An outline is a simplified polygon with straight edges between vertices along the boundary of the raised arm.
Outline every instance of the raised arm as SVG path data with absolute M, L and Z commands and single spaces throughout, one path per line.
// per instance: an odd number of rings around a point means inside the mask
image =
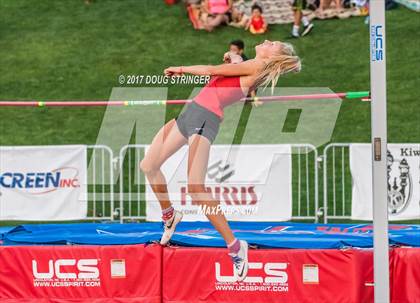
M 262 62 L 254 59 L 243 62 L 235 64 L 208 65 L 180 66 L 182 67 L 170 67 L 165 69 L 164 73 L 169 76 L 174 75 L 180 74 L 187 73 L 195 75 L 208 75 L 212 76 L 216 75 L 223 76 L 245 76 L 254 74 L 258 72 L 262 67 Z

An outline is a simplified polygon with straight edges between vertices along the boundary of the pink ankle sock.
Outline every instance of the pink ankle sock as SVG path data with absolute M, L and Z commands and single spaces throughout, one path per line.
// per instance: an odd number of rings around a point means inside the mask
M 162 220 L 165 221 L 170 220 L 168 219 L 172 218 L 174 212 L 174 208 L 172 206 L 168 208 L 162 210 Z
M 240 248 L 240 242 L 239 240 L 235 238 L 235 240 L 229 244 L 228 243 L 228 247 L 229 253 L 237 254 L 239 252 Z

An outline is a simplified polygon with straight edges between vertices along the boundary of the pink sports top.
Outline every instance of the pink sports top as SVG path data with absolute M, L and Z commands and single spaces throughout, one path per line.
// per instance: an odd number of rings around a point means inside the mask
M 211 78 L 211 79 L 207 85 L 203 87 L 196 97 L 194 99 L 195 102 L 205 108 L 214 113 L 222 119 L 223 119 L 223 109 L 227 106 L 239 101 L 246 96 L 244 94 L 242 89 L 240 85 L 240 76 L 230 77 L 216 76 Z

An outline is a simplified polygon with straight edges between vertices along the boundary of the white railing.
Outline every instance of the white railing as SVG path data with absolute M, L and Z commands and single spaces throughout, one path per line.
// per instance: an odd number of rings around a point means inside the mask
M 328 223 L 328 219 L 351 219 L 351 182 L 352 182 L 349 163 L 349 151 L 350 143 L 333 143 L 326 146 L 324 149 L 322 160 L 323 160 L 323 200 L 324 223 Z M 347 187 L 350 182 L 350 189 Z
M 114 158 L 112 150 L 108 146 L 102 145 L 87 145 L 88 155 L 88 168 L 87 172 L 88 190 L 88 220 L 114 220 L 115 215 L 114 198 Z

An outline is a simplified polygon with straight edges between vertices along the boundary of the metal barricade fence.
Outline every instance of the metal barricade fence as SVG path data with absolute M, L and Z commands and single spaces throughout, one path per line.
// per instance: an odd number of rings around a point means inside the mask
M 328 223 L 328 219 L 351 219 L 351 198 L 352 178 L 350 170 L 349 149 L 351 143 L 333 143 L 326 146 L 324 149 L 322 160 L 323 160 L 323 200 L 324 223 Z
M 297 220 L 313 220 L 318 223 L 318 219 L 322 214 L 318 204 L 318 154 L 317 150 L 313 145 L 307 144 L 292 144 L 292 182 L 293 206 L 292 219 Z M 139 167 L 139 163 L 144 154 L 144 148 L 148 145 L 127 145 L 121 148 L 119 156 L 119 185 L 120 221 L 129 220 L 142 220 L 146 219 L 145 212 L 145 182 L 144 175 L 140 173 Z
M 308 144 L 292 144 L 292 187 L 293 205 L 292 219 L 297 220 L 309 220 L 313 219 L 316 224 L 323 213 L 319 207 L 318 186 L 318 152 L 314 145 Z
M 127 145 L 122 147 L 119 154 L 119 191 L 120 219 L 121 223 L 125 220 L 143 220 L 146 218 L 145 211 L 146 208 L 145 203 L 145 186 L 144 177 L 140 172 L 139 164 L 144 154 L 144 150 L 147 145 L 140 145 Z
M 115 159 L 114 159 L 112 150 L 108 146 L 102 145 L 89 145 L 87 148 L 87 158 L 88 167 L 87 171 L 88 191 L 88 213 L 87 220 L 114 220 L 114 216 L 116 215 L 114 207 L 114 175 L 113 177 Z

